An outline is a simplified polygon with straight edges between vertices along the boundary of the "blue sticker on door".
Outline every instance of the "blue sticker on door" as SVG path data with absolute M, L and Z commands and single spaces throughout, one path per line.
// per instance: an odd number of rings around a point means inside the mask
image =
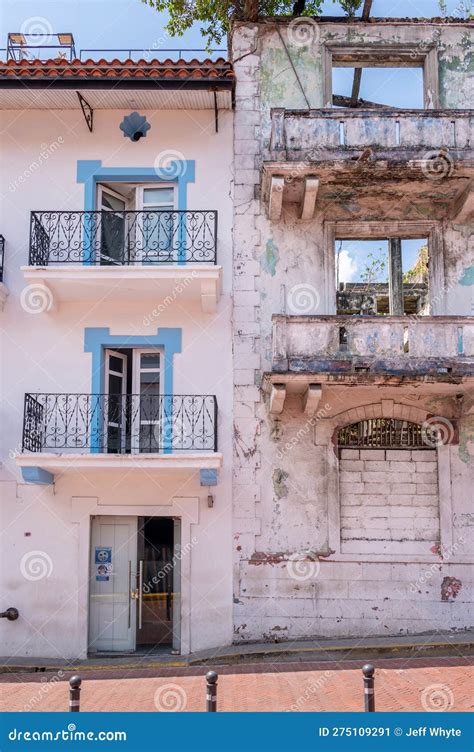
M 96 575 L 95 577 L 96 581 L 109 581 L 113 569 L 112 560 L 112 548 L 100 546 L 95 548 L 95 563 Z

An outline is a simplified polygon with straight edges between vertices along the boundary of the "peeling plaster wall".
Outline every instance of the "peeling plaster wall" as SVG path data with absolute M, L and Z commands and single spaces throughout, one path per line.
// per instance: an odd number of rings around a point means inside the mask
M 472 520 L 470 516 L 474 430 L 472 416 L 462 415 L 450 396 L 440 397 L 435 384 L 426 388 L 378 386 L 324 387 L 319 417 L 310 419 L 302 413 L 302 394 L 289 392 L 281 416 L 271 416 L 261 388 L 262 373 L 271 370 L 271 315 L 277 313 L 332 313 L 327 294 L 327 270 L 324 254 L 324 220 L 335 218 L 318 207 L 312 221 L 299 221 L 295 202 L 286 204 L 281 221 L 269 222 L 260 199 L 260 179 L 263 155 L 270 142 L 270 107 L 301 108 L 307 107 L 274 25 L 236 24 L 232 41 L 237 79 L 235 123 L 234 272 L 234 602 L 234 637 L 236 641 L 296 639 L 306 637 L 412 633 L 468 628 L 472 623 Z M 373 406 L 374 415 L 383 401 L 410 416 L 415 407 L 427 415 L 444 415 L 459 429 L 459 444 L 438 449 L 440 511 L 439 534 L 411 553 L 400 551 L 395 542 L 385 554 L 373 552 L 369 545 L 357 554 L 341 551 L 338 459 L 334 447 L 334 433 L 343 413 Z M 293 60 L 312 107 L 322 106 L 321 41 L 325 40 L 364 43 L 383 40 L 428 43 L 435 28 L 429 25 L 385 24 L 321 24 L 311 44 L 304 49 L 289 38 L 287 23 L 278 26 L 288 43 Z M 441 228 L 447 289 L 436 313 L 470 315 L 473 302 L 474 227 L 453 226 L 445 220 Z M 472 78 L 468 70 L 469 54 L 461 26 L 439 26 L 441 105 L 461 108 L 467 106 Z M 414 216 L 400 216 L 398 205 L 377 202 L 376 187 L 371 202 L 365 204 L 372 220 L 398 220 Z

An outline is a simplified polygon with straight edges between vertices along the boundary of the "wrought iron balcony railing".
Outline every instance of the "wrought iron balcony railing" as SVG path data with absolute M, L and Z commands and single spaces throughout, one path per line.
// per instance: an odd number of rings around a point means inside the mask
M 154 211 L 37 211 L 31 212 L 29 264 L 45 267 L 49 264 L 72 263 L 103 265 L 119 265 L 187 263 L 216 263 L 217 210 L 186 211 L 182 210 L 158 210 Z
M 0 282 L 3 282 L 3 277 L 4 257 L 4 253 L 5 241 L 3 235 L 0 235 Z
M 108 394 L 25 394 L 22 451 L 37 452 L 56 450 L 62 452 L 80 452 L 84 451 L 119 454 L 217 451 L 217 401 L 214 395 L 166 395 L 146 394 L 136 395 Z

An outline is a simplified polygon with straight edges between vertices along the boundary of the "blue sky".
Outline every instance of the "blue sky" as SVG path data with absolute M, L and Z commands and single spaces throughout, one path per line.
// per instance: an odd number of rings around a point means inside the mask
M 381 282 L 388 282 L 388 242 L 379 240 L 367 241 L 337 241 L 336 248 L 339 252 L 339 282 L 359 282 L 364 281 L 362 277 L 365 270 L 375 261 L 383 262 L 384 266 L 379 266 L 379 273 L 374 277 L 374 281 Z M 417 259 L 419 248 L 428 242 L 425 238 L 417 240 L 402 240 L 402 267 L 404 273 L 412 268 Z
M 166 15 L 157 12 L 139 0 L 0 0 L 0 27 L 3 31 L 0 41 L 0 47 L 5 47 L 7 31 L 31 30 L 73 32 L 77 49 L 92 48 L 153 50 L 156 57 L 166 57 L 165 48 L 203 48 L 205 43 L 197 25 L 181 38 L 170 38 L 165 31 Z M 407 107 L 420 107 L 422 94 L 421 71 L 410 69 L 399 71 L 388 69 L 371 69 L 363 72 L 360 96 L 364 98 Z M 415 17 L 441 16 L 439 0 L 373 0 L 372 16 Z M 380 242 L 372 247 L 352 242 L 344 245 L 348 255 L 348 268 L 352 281 L 356 281 L 367 262 L 368 252 L 379 253 Z M 352 70 L 339 68 L 334 74 L 334 91 L 341 94 L 349 94 L 352 83 Z M 404 244 L 404 268 L 408 270 L 415 260 L 420 242 L 407 240 Z M 341 8 L 330 0 L 326 0 L 323 7 L 324 15 L 343 15 Z M 455 14 L 461 0 L 446 0 L 447 13 Z
M 167 16 L 158 13 L 138 0 L 0 0 L 0 27 L 3 31 L 0 40 L 0 47 L 5 47 L 7 31 L 20 31 L 24 23 L 32 25 L 36 17 L 46 19 L 53 31 L 73 31 L 77 48 L 119 48 L 162 49 L 166 47 L 204 47 L 198 25 L 180 38 L 170 39 L 163 33 Z M 439 0 L 374 0 L 372 16 L 414 17 L 440 15 Z M 342 10 L 330 0 L 325 0 L 323 11 L 328 15 L 343 15 Z M 446 0 L 448 12 L 453 13 L 461 0 Z

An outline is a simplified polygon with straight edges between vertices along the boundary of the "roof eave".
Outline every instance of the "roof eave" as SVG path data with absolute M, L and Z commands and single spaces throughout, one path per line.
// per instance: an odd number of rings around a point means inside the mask
M 32 78 L 31 77 L 0 77 L 0 88 L 7 89 L 56 89 L 107 90 L 111 89 L 122 90 L 132 89 L 137 90 L 199 90 L 232 91 L 235 84 L 234 78 L 224 79 L 213 78 L 195 79 L 188 79 L 178 78 L 174 79 L 134 78 L 65 77 L 49 78 Z

